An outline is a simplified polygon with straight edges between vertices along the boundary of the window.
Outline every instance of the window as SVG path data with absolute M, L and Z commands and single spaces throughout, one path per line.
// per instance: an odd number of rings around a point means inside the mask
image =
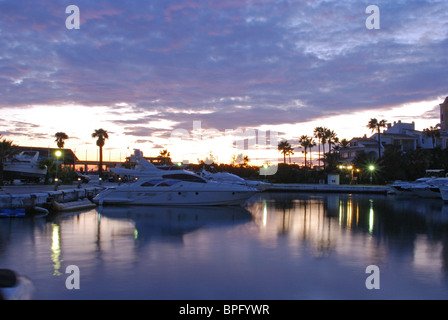
M 192 174 L 184 174 L 180 173 L 178 174 L 171 174 L 163 175 L 163 178 L 171 179 L 175 179 L 185 181 L 191 182 L 206 183 L 206 181 L 200 177 Z
M 168 180 L 160 182 L 157 186 L 158 187 L 162 186 L 163 187 L 167 186 L 171 186 L 177 183 L 179 183 L 179 181 L 177 180 Z

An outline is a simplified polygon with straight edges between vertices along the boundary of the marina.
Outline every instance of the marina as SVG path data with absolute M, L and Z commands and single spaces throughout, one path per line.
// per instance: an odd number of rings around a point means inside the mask
M 175 315 L 201 316 L 263 314 L 281 318 L 274 306 L 253 300 L 448 299 L 448 91 L 443 71 L 448 69 L 446 20 L 448 1 L 420 0 L 405 6 L 388 0 L 374 6 L 349 0 L 303 1 L 83 1 L 69 5 L 43 0 L 37 2 L 2 0 L 0 15 L 1 44 L 0 129 L 0 300 L 94 300 L 121 299 L 154 300 L 158 307 L 161 300 L 250 300 L 209 308 L 181 301 Z
M 0 219 L 0 265 L 30 279 L 35 289 L 34 299 L 142 299 L 168 300 L 222 299 L 235 300 L 355 299 L 448 299 L 448 269 L 445 258 L 448 230 L 448 207 L 440 200 L 414 198 L 408 199 L 376 194 L 296 193 L 263 192 L 254 196 L 243 206 L 194 207 L 146 206 L 110 206 L 72 212 L 55 213 L 42 218 Z M 380 288 L 375 290 L 366 289 L 366 267 L 376 265 L 380 271 Z M 66 281 L 71 274 L 66 272 L 71 265 L 80 269 L 80 289 L 67 290 Z

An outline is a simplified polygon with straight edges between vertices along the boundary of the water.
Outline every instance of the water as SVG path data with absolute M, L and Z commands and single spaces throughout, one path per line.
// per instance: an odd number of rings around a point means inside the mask
M 448 299 L 448 206 L 439 200 L 403 199 L 393 196 L 369 195 L 264 193 L 251 198 L 246 208 L 231 207 L 202 208 L 110 207 L 43 218 L 0 219 L 0 268 L 10 268 L 30 278 L 36 287 L 36 299 L 284 299 Z M 66 267 L 76 265 L 80 271 L 80 289 L 67 290 L 66 285 Z M 370 264 L 379 267 L 378 289 L 366 289 L 366 279 L 371 275 L 365 271 Z

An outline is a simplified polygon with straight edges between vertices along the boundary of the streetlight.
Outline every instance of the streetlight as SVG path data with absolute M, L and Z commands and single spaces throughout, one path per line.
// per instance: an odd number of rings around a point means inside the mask
M 57 163 L 56 168 L 56 175 L 55 180 L 57 183 L 58 179 L 58 166 L 59 158 L 62 154 L 63 153 L 59 150 L 58 149 L 55 153 L 56 158 L 57 162 L 56 165 Z
M 375 170 L 375 166 L 373 165 L 369 165 L 368 170 L 369 168 L 370 174 L 370 184 L 372 184 L 373 176 L 372 178 L 373 173 Z

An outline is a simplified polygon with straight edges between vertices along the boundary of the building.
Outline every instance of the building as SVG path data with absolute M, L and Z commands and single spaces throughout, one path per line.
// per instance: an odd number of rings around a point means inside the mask
M 378 141 L 374 139 L 369 138 L 365 135 L 364 137 L 357 137 L 353 138 L 348 142 L 348 146 L 340 149 L 340 157 L 342 161 L 348 163 L 352 163 L 355 158 L 361 153 L 365 153 L 369 159 L 373 161 L 378 158 Z
M 392 146 L 404 152 L 415 150 L 418 148 L 431 149 L 435 147 L 447 148 L 448 144 L 448 96 L 440 106 L 440 124 L 436 125 L 440 128 L 440 137 L 435 138 L 434 145 L 431 137 L 427 137 L 423 131 L 415 130 L 415 123 L 405 123 L 400 121 L 387 124 L 387 128 L 381 133 L 380 138 L 381 145 L 380 146 L 382 156 L 387 146 Z M 361 153 L 365 153 L 370 160 L 375 160 L 379 158 L 378 149 L 378 133 L 374 133 L 369 139 L 365 136 L 361 138 L 354 138 L 350 140 L 348 146 L 340 150 L 340 156 L 342 161 L 350 163 Z
M 443 103 L 439 105 L 440 109 L 440 125 L 439 123 L 440 131 L 440 139 L 439 137 L 441 149 L 444 149 L 448 147 L 448 98 L 447 96 Z

